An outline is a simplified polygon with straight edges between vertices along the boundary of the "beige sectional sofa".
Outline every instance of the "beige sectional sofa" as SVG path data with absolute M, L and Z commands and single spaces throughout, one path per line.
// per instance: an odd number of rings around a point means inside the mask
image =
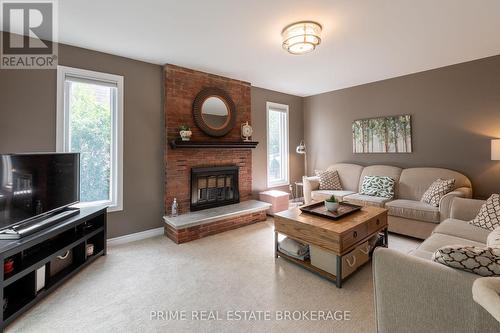
M 438 248 L 449 245 L 485 246 L 487 237 L 490 231 L 467 223 L 476 216 L 484 201 L 459 198 L 455 198 L 450 209 L 451 216 L 436 227 L 429 238 L 424 241 L 418 248 L 408 255 L 391 249 L 377 248 L 374 253 L 373 262 L 374 286 L 377 327 L 377 332 L 426 332 L 479 333 L 500 332 L 500 323 L 483 308 L 473 300 L 473 282 L 481 276 L 452 268 L 432 261 L 432 255 Z
M 422 239 L 426 239 L 437 225 L 448 217 L 452 200 L 456 197 L 472 198 L 472 186 L 470 181 L 465 175 L 452 170 L 440 168 L 410 168 L 404 169 L 392 166 L 382 165 L 376 165 L 364 167 L 360 165 L 343 163 L 330 165 L 327 170 L 337 170 L 339 175 L 343 190 L 339 191 L 319 190 L 319 177 L 303 177 L 305 203 L 309 203 L 324 200 L 334 194 L 338 200 L 363 205 L 369 205 L 385 207 L 389 210 L 389 231 Z M 365 176 L 388 176 L 396 181 L 395 192 L 395 198 L 389 199 L 359 194 L 363 180 Z M 455 189 L 442 198 L 438 208 L 420 201 L 421 197 L 431 184 L 438 178 L 449 179 L 455 179 Z

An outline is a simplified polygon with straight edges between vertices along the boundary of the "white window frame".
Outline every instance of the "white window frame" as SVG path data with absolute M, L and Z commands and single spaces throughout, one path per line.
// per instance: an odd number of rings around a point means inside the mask
M 83 202 L 79 204 L 80 207 L 87 206 L 108 205 L 108 212 L 119 211 L 123 210 L 123 104 L 123 94 L 124 80 L 123 76 L 81 69 L 63 66 L 57 66 L 57 106 L 56 129 L 56 148 L 58 152 L 67 152 L 69 149 L 69 122 L 67 93 L 65 90 L 65 80 L 67 76 L 116 85 L 117 89 L 116 108 L 113 108 L 112 119 L 112 134 L 111 157 L 112 161 L 111 180 L 111 200 L 107 200 L 87 202 Z
M 290 173 L 289 168 L 289 106 L 285 104 L 276 103 L 272 102 L 266 102 L 266 161 L 266 171 L 267 187 L 270 188 L 283 186 L 287 186 L 290 184 L 289 177 Z M 286 115 L 285 138 L 285 144 L 284 142 L 285 150 L 285 164 L 284 168 L 285 174 L 285 179 L 280 182 L 270 182 L 269 167 L 270 167 L 269 152 L 269 113 L 271 109 L 274 111 L 283 111 Z

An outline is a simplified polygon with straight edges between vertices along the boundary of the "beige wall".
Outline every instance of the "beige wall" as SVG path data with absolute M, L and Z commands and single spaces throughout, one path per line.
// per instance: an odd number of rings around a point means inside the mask
M 296 181 L 301 179 L 304 173 L 304 162 L 303 157 L 295 152 L 297 146 L 303 138 L 304 129 L 302 99 L 303 98 L 256 87 L 252 87 L 252 119 L 254 132 L 253 135 L 253 140 L 259 142 L 259 144 L 253 153 L 252 174 L 253 178 L 253 191 L 255 195 L 267 188 L 267 175 L 266 168 L 267 162 L 266 153 L 267 149 L 266 124 L 266 101 L 289 105 L 289 128 L 290 170 L 290 178 L 291 184 Z M 275 188 L 288 191 L 288 186 Z
M 108 237 L 114 237 L 162 226 L 161 219 L 163 208 L 162 200 L 163 196 L 163 122 L 162 85 L 162 67 L 125 58 L 60 44 L 59 53 L 59 63 L 63 65 L 115 74 L 124 75 L 124 211 L 108 214 Z M 56 70 L 0 70 L 0 152 L 34 152 L 55 150 L 56 94 Z
M 364 164 L 384 163 L 403 167 L 420 166 L 432 166 L 449 168 L 461 171 L 471 178 L 476 196 L 483 197 L 500 192 L 500 162 L 490 160 L 490 138 L 500 138 L 500 55 L 484 59 L 364 85 L 308 97 L 304 99 L 305 127 L 305 135 L 309 149 L 308 161 L 310 168 L 323 168 L 335 162 L 352 162 Z M 413 118 L 413 154 L 352 154 L 352 121 L 356 119 L 398 114 L 411 114 Z

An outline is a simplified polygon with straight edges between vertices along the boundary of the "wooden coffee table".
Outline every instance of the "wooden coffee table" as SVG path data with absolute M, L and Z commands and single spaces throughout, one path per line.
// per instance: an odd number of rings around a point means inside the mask
M 358 211 L 335 221 L 330 219 L 301 212 L 299 208 L 295 208 L 275 214 L 274 218 L 275 232 L 275 258 L 282 257 L 302 266 L 303 267 L 335 282 L 337 287 L 341 289 L 342 283 L 342 257 L 370 239 L 375 235 L 383 233 L 382 245 L 387 247 L 388 243 L 387 220 L 387 210 L 383 208 L 369 206 L 365 207 Z M 324 250 L 332 253 L 336 258 L 336 274 L 332 274 L 312 265 L 310 260 L 298 260 L 283 253 L 278 250 L 278 234 L 286 235 L 288 237 L 303 243 L 319 247 Z

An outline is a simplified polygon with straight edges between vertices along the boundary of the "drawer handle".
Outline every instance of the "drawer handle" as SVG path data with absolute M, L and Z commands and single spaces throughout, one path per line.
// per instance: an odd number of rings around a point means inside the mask
M 356 263 L 356 256 L 353 255 L 352 258 L 352 263 L 348 260 L 350 259 L 346 257 L 346 261 L 347 263 L 350 267 L 354 267 Z
M 378 219 L 377 218 L 376 225 L 380 225 L 380 220 Z
M 356 238 L 357 236 L 357 231 L 354 231 L 353 233 L 353 237 Z
M 66 259 L 69 255 L 70 251 L 69 250 L 62 256 L 57 256 L 58 259 L 62 260 Z

